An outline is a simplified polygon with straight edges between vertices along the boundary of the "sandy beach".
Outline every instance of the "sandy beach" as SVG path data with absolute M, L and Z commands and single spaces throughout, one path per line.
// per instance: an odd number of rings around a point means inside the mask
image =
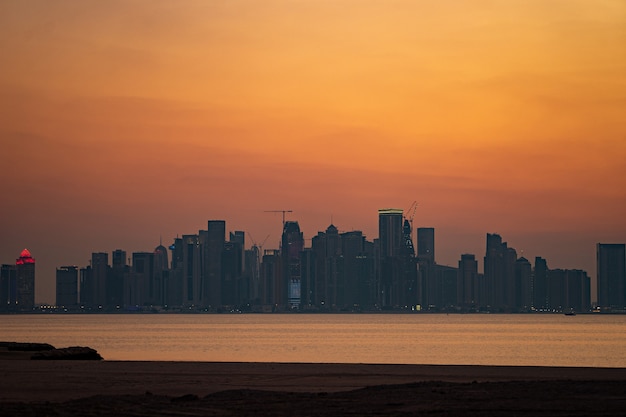
M 152 415 L 369 415 L 422 415 L 427 412 L 442 415 L 551 415 L 621 415 L 626 409 L 626 369 L 608 368 L 578 368 L 349 364 L 148 362 L 102 361 L 33 361 L 23 354 L 0 355 L 0 415 Z

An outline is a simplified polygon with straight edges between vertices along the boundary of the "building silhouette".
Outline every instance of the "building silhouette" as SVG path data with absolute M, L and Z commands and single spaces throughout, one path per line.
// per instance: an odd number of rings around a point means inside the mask
M 435 257 L 435 230 L 431 227 L 421 227 L 417 229 L 417 260 L 419 277 L 418 278 L 418 304 L 425 309 L 435 308 L 439 304 L 438 289 L 437 275 L 435 271 L 436 262 Z
M 71 308 L 76 308 L 79 300 L 78 293 L 78 268 L 75 266 L 63 266 L 56 269 L 56 304 L 58 307 Z
M 532 273 L 532 264 L 524 257 L 520 257 L 515 262 L 514 273 L 513 302 L 514 309 L 518 311 L 528 311 L 532 306 L 533 301 L 532 290 L 532 282 L 533 278 Z
M 203 306 L 208 307 L 216 308 L 222 305 L 222 283 L 223 279 L 222 268 L 222 254 L 226 237 L 226 226 L 224 220 L 209 220 L 206 234 L 201 234 L 201 243 L 203 247 L 202 253 L 204 257 L 203 267 L 205 272 L 202 275 L 202 285 L 200 302 Z
M 29 311 L 33 309 L 35 305 L 35 260 L 31 255 L 28 249 L 24 249 L 16 261 L 16 306 L 18 311 Z
M 512 248 L 509 248 L 506 242 L 503 242 L 500 235 L 487 233 L 486 242 L 486 253 L 484 259 L 484 273 L 486 284 L 487 293 L 485 294 L 486 298 L 483 302 L 485 305 L 500 311 L 514 308 L 515 300 L 515 263 L 517 259 L 516 251 Z
M 15 264 L 4 264 L 0 266 L 0 311 L 6 312 L 11 311 L 15 311 L 17 308 L 17 268 Z
M 280 305 L 286 305 L 291 309 L 299 309 L 301 301 L 301 253 L 304 248 L 304 238 L 297 221 L 286 221 L 284 224 L 281 242 L 282 279 L 280 280 L 279 299 L 275 301 Z
M 403 229 L 403 209 L 379 209 L 379 232 L 378 245 L 379 243 L 378 278 L 379 293 L 380 305 L 384 308 L 390 308 L 399 307 L 405 305 L 405 276 L 404 259 L 406 252 Z
M 478 300 L 478 263 L 474 254 L 462 254 L 458 264 L 457 300 L 457 305 L 466 309 L 472 309 L 476 307 Z
M 400 209 L 380 209 L 379 214 L 379 237 L 372 242 L 367 240 L 361 231 L 340 232 L 333 223 L 312 237 L 310 247 L 305 247 L 305 240 L 298 221 L 284 221 L 279 249 L 263 249 L 255 243 L 250 249 L 245 249 L 245 231 L 230 232 L 226 241 L 226 225 L 224 220 L 209 220 L 207 229 L 175 238 L 169 249 L 160 244 L 151 252 L 134 252 L 129 260 L 124 250 L 116 249 L 111 253 L 112 265 L 108 264 L 108 253 L 93 253 L 89 266 L 82 268 L 60 266 L 57 270 L 58 305 L 68 306 L 77 305 L 76 281 L 80 281 L 78 302 L 87 311 L 137 310 L 208 311 L 364 311 L 395 310 L 523 312 L 532 311 L 585 311 L 590 309 L 590 280 L 585 271 L 564 269 L 550 270 L 545 259 L 536 256 L 534 267 L 496 234 L 487 234 L 483 273 L 479 273 L 475 254 L 463 254 L 455 267 L 437 264 L 435 257 L 435 228 L 417 227 L 417 248 L 413 246 L 412 225 Z M 0 272 L 0 311 L 14 311 L 34 307 L 34 260 L 26 250 L 14 265 L 2 265 Z M 598 293 L 604 309 L 624 309 L 624 245 L 598 244 Z
M 91 264 L 91 288 L 92 292 L 91 297 L 91 306 L 100 308 L 103 306 L 107 305 L 107 296 L 106 292 L 110 274 L 110 269 L 108 261 L 108 253 L 102 252 L 92 253 Z
M 598 306 L 604 309 L 626 309 L 626 281 L 625 250 L 626 244 L 616 244 L 598 243 L 596 251 L 597 255 L 597 290 Z
M 106 297 L 108 306 L 122 306 L 124 303 L 124 281 L 126 276 L 129 272 L 127 261 L 127 255 L 125 250 L 117 249 L 112 252 L 111 257 L 112 263 L 106 288 Z
M 536 310 L 543 310 L 548 308 L 548 277 L 549 271 L 546 260 L 538 256 L 535 259 L 533 274 L 532 293 L 533 300 L 532 307 Z

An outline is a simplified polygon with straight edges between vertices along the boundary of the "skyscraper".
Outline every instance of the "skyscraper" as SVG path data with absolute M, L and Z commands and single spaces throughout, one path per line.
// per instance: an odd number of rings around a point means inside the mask
M 281 252 L 283 276 L 281 282 L 282 289 L 280 291 L 284 301 L 279 301 L 279 304 L 284 304 L 285 300 L 288 307 L 294 309 L 300 308 L 301 296 L 301 261 L 300 257 L 304 247 L 304 238 L 297 221 L 287 221 L 284 225 L 282 237 Z
M 404 243 L 403 224 L 403 213 L 402 209 L 379 209 L 379 246 L 380 250 L 379 255 L 379 292 L 381 305 L 385 308 L 401 307 L 405 305 L 404 288 L 403 282 L 404 274 L 404 265 L 403 258 L 406 253 L 406 248 Z
M 112 306 L 122 306 L 124 303 L 124 282 L 125 276 L 128 272 L 126 255 L 126 251 L 119 249 L 117 249 L 112 252 L 112 265 L 110 275 L 107 281 L 107 305 Z
M 0 311 L 12 311 L 16 309 L 17 297 L 17 270 L 16 265 L 10 264 L 4 264 L 0 266 Z
M 434 228 L 428 227 L 417 228 L 417 252 L 418 260 L 420 263 L 424 263 L 435 264 L 435 237 Z
M 486 242 L 486 254 L 484 258 L 484 270 L 487 292 L 487 299 L 485 300 L 488 305 L 496 309 L 510 308 L 514 305 L 515 299 L 515 262 L 517 258 L 515 249 L 508 247 L 506 242 L 503 242 L 500 235 L 487 233 Z
M 16 265 L 17 303 L 17 309 L 23 311 L 33 310 L 35 303 L 35 260 L 27 249 L 24 249 L 16 261 Z
M 105 306 L 107 303 L 106 293 L 109 276 L 108 253 L 101 252 L 99 253 L 92 253 L 91 268 L 91 281 L 93 286 L 92 289 L 93 292 L 92 297 L 93 306 L 96 307 Z
M 435 230 L 431 227 L 422 227 L 417 229 L 417 260 L 419 276 L 419 286 L 418 303 L 425 308 L 435 304 L 437 290 L 436 275 L 434 272 L 436 263 L 435 258 Z
M 462 254 L 458 266 L 457 293 L 457 301 L 459 306 L 467 308 L 472 308 L 476 306 L 478 298 L 478 283 L 477 279 L 478 275 L 478 263 L 474 254 Z
M 59 307 L 66 307 L 64 308 L 75 307 L 78 303 L 78 268 L 75 266 L 62 266 L 56 269 L 56 305 Z
M 626 283 L 625 250 L 626 244 L 609 244 L 597 243 L 597 291 L 598 305 L 602 308 L 614 308 L 621 309 L 626 308 Z
M 204 265 L 204 270 L 202 286 L 202 305 L 217 308 L 222 305 L 222 254 L 224 247 L 226 232 L 225 220 L 210 220 L 208 223 L 208 231 L 205 239 L 202 243 L 204 247 L 202 252 L 205 254 Z
M 533 307 L 540 310 L 548 307 L 548 275 L 549 271 L 546 260 L 541 257 L 536 257 L 535 260 L 533 273 L 532 277 L 533 281 L 532 287 L 533 299 Z
M 182 301 L 183 305 L 190 306 L 194 305 L 199 307 L 201 298 L 200 289 L 202 266 L 202 254 L 199 235 L 183 235 L 180 241 L 176 238 L 176 244 L 180 243 L 182 260 L 177 266 L 180 270 L 180 280 L 182 280 Z

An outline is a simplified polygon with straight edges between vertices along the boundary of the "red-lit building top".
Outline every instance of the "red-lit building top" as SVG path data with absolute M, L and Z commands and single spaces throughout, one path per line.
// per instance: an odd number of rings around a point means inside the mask
M 31 253 L 27 250 L 29 249 L 24 249 L 21 253 L 19 258 L 16 261 L 16 265 L 33 264 L 35 264 L 35 260 L 36 259 L 32 258 Z

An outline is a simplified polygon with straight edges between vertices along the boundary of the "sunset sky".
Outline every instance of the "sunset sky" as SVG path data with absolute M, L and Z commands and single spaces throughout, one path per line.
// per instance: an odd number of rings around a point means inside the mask
M 226 219 L 227 231 L 246 230 L 258 244 L 269 235 L 265 248 L 278 248 L 282 215 L 263 211 L 291 209 L 286 219 L 298 220 L 307 240 L 332 222 L 342 231 L 362 230 L 370 241 L 378 236 L 377 209 L 391 207 L 406 209 L 418 200 L 414 227 L 436 227 L 437 262 L 455 266 L 462 253 L 476 253 L 481 271 L 486 232 L 498 234 L 528 260 L 543 256 L 551 268 L 580 268 L 595 277 L 595 244 L 626 242 L 626 3 L 622 0 L 429 0 L 281 0 L 176 1 L 120 0 L 3 0 L 0 5 L 0 263 L 12 263 L 26 247 L 37 261 L 36 301 L 54 302 L 54 268 L 63 265 L 87 266 L 92 251 L 152 251 L 161 237 L 168 246 L 177 235 L 196 233 L 211 219 Z

